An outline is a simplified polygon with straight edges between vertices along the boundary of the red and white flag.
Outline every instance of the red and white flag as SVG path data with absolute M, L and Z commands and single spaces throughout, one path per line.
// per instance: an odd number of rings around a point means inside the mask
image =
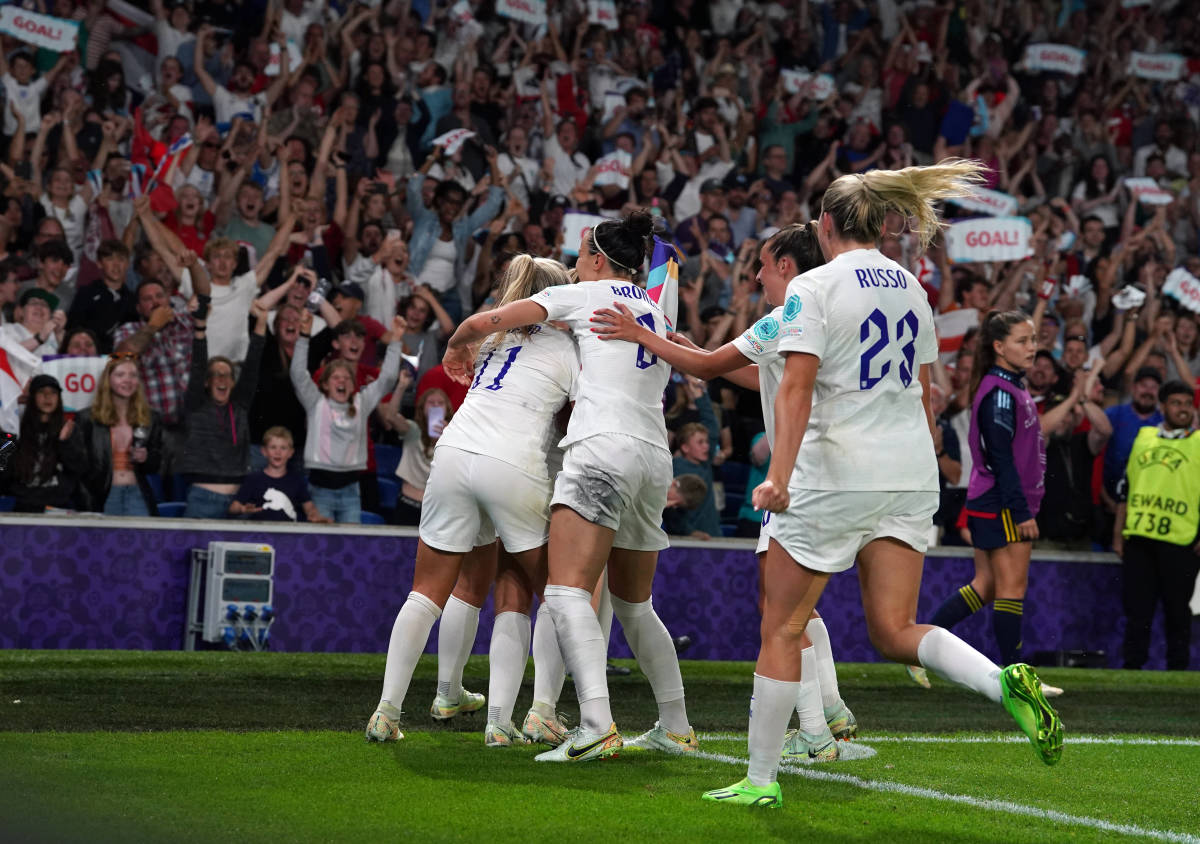
M 19 398 L 27 382 L 40 369 L 41 361 L 39 357 L 24 348 L 8 337 L 0 337 L 0 429 L 12 433 L 18 433 L 20 423 Z

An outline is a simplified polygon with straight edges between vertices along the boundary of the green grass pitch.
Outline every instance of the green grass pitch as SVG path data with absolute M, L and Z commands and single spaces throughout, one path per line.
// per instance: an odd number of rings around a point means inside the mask
M 890 841 L 1200 841 L 1200 674 L 1046 670 L 1045 679 L 1068 690 L 1057 702 L 1068 732 L 1063 761 L 1044 768 L 1001 708 L 938 680 L 929 692 L 912 685 L 897 665 L 839 665 L 841 692 L 859 719 L 861 736 L 854 744 L 872 757 L 817 766 L 792 766 L 781 773 L 784 809 L 764 812 L 700 802 L 700 792 L 739 780 L 745 773 L 745 733 L 752 667 L 744 663 L 683 662 L 690 719 L 702 737 L 703 759 L 627 753 L 615 760 L 571 767 L 533 763 L 539 748 L 485 749 L 482 715 L 464 716 L 441 728 L 426 714 L 435 686 L 435 661 L 424 657 L 410 690 L 403 742 L 384 746 L 365 744 L 361 734 L 378 694 L 382 655 L 71 652 L 0 651 L 0 841 L 473 841 Z M 615 717 L 628 736 L 650 727 L 655 711 L 648 685 L 636 669 L 630 677 L 610 678 Z M 472 658 L 464 677 L 467 688 L 486 691 L 486 658 Z M 573 687 L 567 682 L 562 709 L 574 715 Z M 531 700 L 528 681 L 518 701 L 518 720 Z

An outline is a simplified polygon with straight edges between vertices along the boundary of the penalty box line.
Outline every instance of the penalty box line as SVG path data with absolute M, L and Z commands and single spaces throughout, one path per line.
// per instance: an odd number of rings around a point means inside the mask
M 866 779 L 852 775 L 835 773 L 804 766 L 784 764 L 779 767 L 784 772 L 812 780 L 837 783 L 875 792 L 898 794 L 969 806 L 982 810 L 1036 818 L 1057 823 L 1090 828 L 1102 831 L 1149 838 L 1180 844 L 1200 844 L 1200 838 L 1189 834 L 1111 822 L 1086 816 L 1073 815 L 1058 811 L 1001 800 L 986 799 L 893 782 Z M 748 765 L 748 759 L 697 750 L 694 756 L 741 767 Z

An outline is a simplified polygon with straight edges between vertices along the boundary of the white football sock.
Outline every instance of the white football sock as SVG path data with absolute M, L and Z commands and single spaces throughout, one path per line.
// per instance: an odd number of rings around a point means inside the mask
M 564 586 L 548 585 L 545 590 L 546 602 L 554 616 L 554 622 L 561 653 L 566 667 L 572 675 L 580 705 L 580 723 L 589 733 L 605 733 L 613 723 L 609 701 L 606 670 L 605 644 L 598 621 L 590 603 L 591 595 L 587 590 Z
M 496 616 L 492 631 L 489 656 L 488 722 L 506 726 L 511 722 L 515 703 L 520 689 L 529 652 L 531 635 L 530 617 L 520 612 L 503 612 Z
M 612 607 L 623 628 L 625 637 L 640 667 L 650 683 L 658 704 L 660 724 L 672 733 L 687 735 L 689 729 L 684 702 L 684 689 L 676 651 L 671 636 L 655 612 L 651 600 L 638 603 L 630 603 L 611 595 Z
M 611 632 L 614 614 L 611 594 L 608 589 L 608 579 L 607 570 L 601 575 L 599 598 L 596 613 L 602 632 L 605 644 L 606 656 L 611 639 Z
M 821 735 L 828 731 L 822 703 L 822 689 L 814 646 L 802 649 L 802 674 L 796 704 L 796 710 L 799 720 L 799 727 L 802 732 L 811 735 Z
M 471 605 L 452 595 L 447 602 L 440 625 L 438 643 L 438 695 L 449 701 L 459 701 L 462 693 L 462 674 L 474 644 L 477 631 L 480 608 Z
M 409 595 L 396 618 L 390 638 L 380 704 L 388 703 L 397 710 L 402 709 L 414 668 L 428 640 L 431 629 L 441 614 L 440 608 L 429 598 L 413 590 Z
M 753 785 L 763 787 L 775 781 L 790 716 L 798 698 L 800 683 L 775 680 L 755 673 L 754 677 L 749 726 L 748 745 L 750 760 L 747 777 Z
M 973 690 L 999 704 L 1003 699 L 999 679 L 1001 668 L 948 630 L 935 627 L 922 638 L 918 645 L 917 656 L 922 666 L 957 684 Z
M 836 667 L 834 662 L 828 630 L 822 618 L 814 617 L 809 619 L 805 629 L 811 641 L 815 656 L 815 663 L 820 685 L 821 701 L 825 718 L 832 717 L 843 705 L 837 679 Z M 807 667 L 802 667 L 803 671 L 807 672 Z
M 556 713 L 556 707 L 565 679 L 565 670 L 555 628 L 553 615 L 548 604 L 544 602 L 539 606 L 532 636 L 532 650 L 534 665 L 534 682 L 533 709 L 544 718 L 553 718 Z

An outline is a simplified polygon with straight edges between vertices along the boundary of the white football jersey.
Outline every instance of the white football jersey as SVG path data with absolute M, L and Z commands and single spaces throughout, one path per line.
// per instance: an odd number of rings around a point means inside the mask
M 923 289 L 909 272 L 873 248 L 849 251 L 791 281 L 780 324 L 779 352 L 804 352 L 820 358 L 811 415 L 789 486 L 818 490 L 938 491 L 938 470 L 919 380 L 920 366 L 935 361 L 937 350 L 932 311 Z
M 669 365 L 637 344 L 618 340 L 603 341 L 591 331 L 593 313 L 600 308 L 612 308 L 615 302 L 627 305 L 639 323 L 665 338 L 666 328 L 663 311 L 643 290 L 628 280 L 604 280 L 549 287 L 531 298 L 547 310 L 547 319 L 567 322 L 577 340 L 582 367 L 578 393 L 563 446 L 599 434 L 617 433 L 628 435 L 666 449 L 667 443 L 662 398 L 671 370 Z
M 580 369 L 578 350 L 570 334 L 544 324 L 531 327 L 528 338 L 519 330 L 510 331 L 499 345 L 489 348 L 486 344 L 475 362 L 473 382 L 464 401 L 438 440 L 437 447 L 450 446 L 466 451 L 494 457 L 538 478 L 550 478 L 547 459 L 559 437 L 555 416 L 573 394 Z
M 731 342 L 751 362 L 757 364 L 760 389 L 760 397 L 767 441 L 774 450 L 774 405 L 784 370 L 785 358 L 779 354 L 779 343 L 780 329 L 783 317 L 783 307 L 778 307 L 757 321 Z

